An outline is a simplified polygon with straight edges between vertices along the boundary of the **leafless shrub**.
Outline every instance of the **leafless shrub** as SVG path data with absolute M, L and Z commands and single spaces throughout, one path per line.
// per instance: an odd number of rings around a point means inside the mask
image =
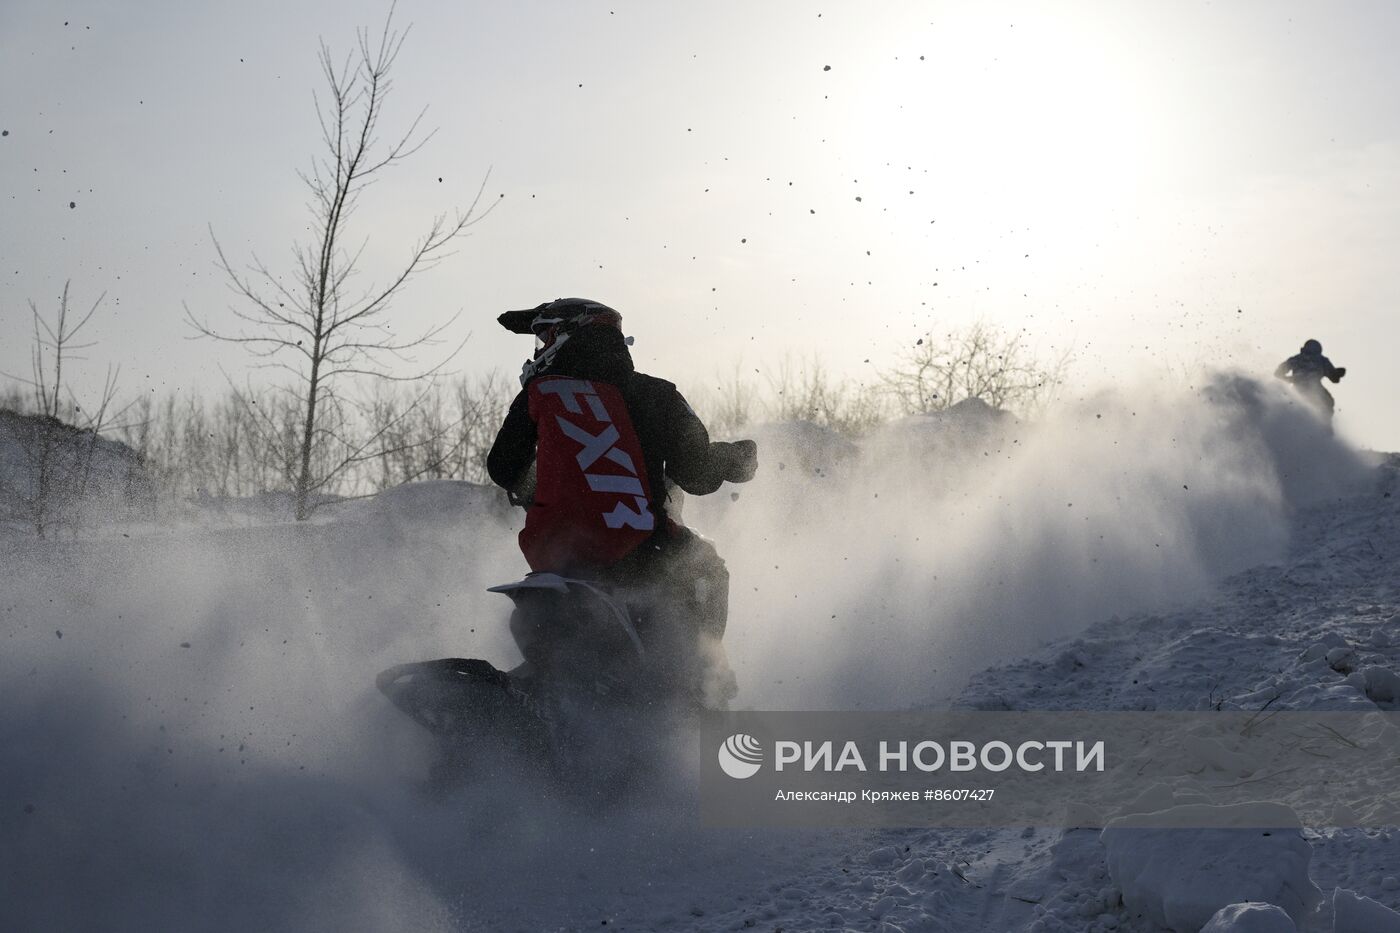
M 12 382 L 0 387 L 0 411 L 8 411 L 18 413 L 22 413 L 28 410 L 31 399 L 30 395 L 25 392 L 21 386 Z
M 408 397 L 396 387 L 377 393 L 369 407 L 372 430 L 382 435 L 376 469 L 369 483 L 377 490 L 422 478 L 447 479 L 489 482 L 485 467 L 486 457 L 512 396 L 511 389 L 496 371 L 474 380 L 461 377 L 449 385 L 433 384 L 426 393 L 416 398 Z
M 278 387 L 230 387 L 223 395 L 208 399 L 198 394 L 174 393 L 157 399 L 147 396 L 135 403 L 119 434 L 134 451 L 167 500 L 209 502 L 284 493 L 293 489 L 299 463 L 294 455 L 300 424 L 300 399 Z M 328 409 L 323 425 L 329 436 L 315 448 L 314 470 L 328 470 L 351 453 L 339 437 L 374 438 L 374 456 L 359 458 L 319 492 L 326 497 L 357 497 L 417 479 L 440 478 L 487 482 L 485 459 L 513 393 L 498 371 L 480 377 L 431 382 L 419 388 L 396 383 L 374 383 L 372 395 L 351 405 Z
M 740 364 L 736 364 L 729 374 L 695 384 L 686 391 L 687 400 L 701 417 L 713 436 L 720 438 L 735 438 L 753 421 L 760 404 L 758 388 L 754 380 L 745 377 Z
M 516 390 L 501 373 L 494 370 L 475 380 L 460 379 L 454 384 L 453 393 L 458 417 L 454 450 L 458 453 L 453 477 L 479 483 L 489 483 L 490 479 L 486 466 L 487 456 Z
M 944 410 L 964 399 L 978 398 L 996 408 L 1013 411 L 1024 416 L 1034 415 L 1053 398 L 1054 391 L 1062 384 L 1071 356 L 1068 350 L 1049 360 L 1040 360 L 1029 345 L 1024 331 L 1009 333 L 982 321 L 961 332 L 951 332 L 938 337 L 928 333 L 902 355 L 896 365 L 882 373 L 882 384 L 902 414 L 919 414 Z
M 765 375 L 768 393 L 763 398 L 762 406 L 767 419 L 775 421 L 809 421 L 850 436 L 858 436 L 883 421 L 886 416 L 886 407 L 879 387 L 833 378 L 819 360 L 813 359 L 795 364 L 790 357 L 785 357 L 778 367 Z

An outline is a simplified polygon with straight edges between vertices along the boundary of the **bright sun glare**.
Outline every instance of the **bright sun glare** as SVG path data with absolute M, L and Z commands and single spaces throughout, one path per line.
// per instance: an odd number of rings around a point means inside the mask
M 898 152 L 916 154 L 943 187 L 943 209 L 997 227 L 1010 218 L 1031 223 L 1049 221 L 1065 236 L 1083 238 L 1101 229 L 1104 216 L 1138 200 L 1162 164 L 1161 126 L 1152 125 L 1149 83 L 1125 51 L 1096 35 L 1084 22 L 1070 22 L 1048 13 L 1014 19 L 976 11 L 936 23 L 935 44 L 911 82 L 909 69 L 890 63 L 870 91 L 870 100 L 889 102 L 871 111 L 866 129 L 872 156 Z

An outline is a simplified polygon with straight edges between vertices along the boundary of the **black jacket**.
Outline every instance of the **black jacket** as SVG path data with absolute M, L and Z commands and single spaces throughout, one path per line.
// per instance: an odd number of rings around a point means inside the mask
M 707 429 L 672 383 L 635 371 L 624 337 L 615 327 L 589 326 L 576 331 L 559 353 L 548 374 L 609 383 L 620 389 L 643 449 L 659 527 L 665 524 L 665 477 L 689 494 L 704 495 L 716 491 L 725 480 L 741 481 L 745 454 L 734 444 L 710 441 Z M 528 393 L 523 390 L 514 398 L 486 461 L 491 480 L 508 490 L 516 490 L 534 459 L 537 429 L 528 412 Z
M 1319 352 L 1300 352 L 1280 364 L 1274 374 L 1299 386 L 1310 383 L 1320 385 L 1322 379 L 1327 378 L 1336 384 L 1347 370 L 1333 365 L 1330 360 Z

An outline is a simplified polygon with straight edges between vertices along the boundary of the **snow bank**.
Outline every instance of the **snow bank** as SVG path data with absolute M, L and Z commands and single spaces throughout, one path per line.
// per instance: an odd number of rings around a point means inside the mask
M 1190 804 L 1150 814 L 1136 814 L 1111 821 L 1101 835 L 1110 874 L 1122 892 L 1124 904 L 1138 914 L 1177 933 L 1196 933 L 1223 907 L 1248 901 L 1275 904 L 1297 923 L 1320 901 L 1321 893 L 1308 876 L 1312 847 L 1302 838 L 1296 814 L 1288 807 L 1268 802 L 1221 807 Z M 1212 825 L 1227 825 L 1231 822 L 1272 824 L 1277 829 L 1183 829 L 1177 827 L 1210 821 Z
M 1245 902 L 1227 906 L 1217 911 L 1199 933 L 1296 933 L 1297 928 L 1291 917 L 1281 909 L 1271 904 Z
M 154 501 L 154 483 L 134 451 L 124 443 L 67 424 L 57 419 L 0 409 L 0 530 L 7 522 L 17 529 L 33 531 L 37 503 L 42 499 L 47 524 L 58 526 L 129 520 L 148 513 Z
M 348 517 L 361 521 L 381 532 L 397 535 L 419 535 L 427 533 L 459 532 L 465 534 L 486 534 L 496 537 L 507 531 L 518 529 L 523 523 L 523 513 L 510 505 L 506 493 L 498 487 L 457 480 L 430 480 L 405 484 L 382 492 L 348 513 Z
M 1400 914 L 1374 900 L 1338 887 L 1333 893 L 1330 904 L 1332 917 L 1331 933 L 1400 933 Z
M 952 491 L 990 455 L 1000 455 L 1026 428 L 1013 416 L 974 398 L 963 400 L 945 411 L 904 417 L 883 425 L 862 443 L 859 467 L 867 470 L 876 465 L 883 482 L 907 485 L 927 495 L 943 495 Z
M 1389 668 L 1372 665 L 1358 671 L 1350 672 L 1346 680 L 1347 684 L 1361 691 L 1369 698 L 1378 704 L 1392 705 L 1400 701 L 1400 674 Z
M 759 424 L 744 435 L 757 441 L 765 455 L 765 462 L 780 472 L 791 469 L 790 477 L 813 476 L 825 473 L 839 473 L 857 458 L 861 448 L 835 431 L 808 421 Z

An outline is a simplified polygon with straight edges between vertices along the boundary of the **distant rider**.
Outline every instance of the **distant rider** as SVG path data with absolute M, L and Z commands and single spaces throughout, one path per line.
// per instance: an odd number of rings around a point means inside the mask
M 1335 406 L 1335 400 L 1321 382 L 1325 378 L 1338 384 L 1347 371 L 1344 367 L 1335 367 L 1327 357 L 1323 356 L 1321 343 L 1314 339 L 1308 339 L 1299 352 L 1279 365 L 1275 371 L 1275 376 L 1290 382 L 1299 393 L 1331 421 Z
M 641 611 L 638 630 L 656 658 L 669 657 L 673 677 L 693 682 L 673 685 L 706 702 L 721 704 L 733 695 L 732 677 L 719 644 L 727 619 L 728 573 L 712 544 L 678 523 L 667 482 L 697 496 L 716 492 L 724 482 L 743 483 L 754 477 L 757 461 L 754 441 L 712 442 L 704 425 L 672 383 L 635 371 L 618 311 L 591 299 L 567 298 L 500 315 L 499 322 L 511 332 L 536 335 L 536 351 L 521 372 L 522 391 L 513 400 L 488 457 L 489 476 L 528 509 L 519 543 L 532 571 L 649 591 L 654 606 Z M 548 662 L 557 621 L 518 611 L 511 627 L 529 666 Z M 703 654 L 698 668 L 677 655 Z

